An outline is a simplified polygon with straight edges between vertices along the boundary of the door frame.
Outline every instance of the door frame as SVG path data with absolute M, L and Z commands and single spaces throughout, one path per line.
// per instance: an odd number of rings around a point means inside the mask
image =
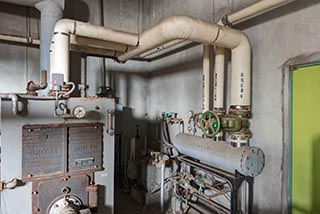
M 282 187 L 281 191 L 282 205 L 282 214 L 292 213 L 292 202 L 291 198 L 292 194 L 291 185 L 291 169 L 292 147 L 291 133 L 292 123 L 291 119 L 292 107 L 292 72 L 299 67 L 316 65 L 320 65 L 320 52 L 316 52 L 318 53 L 303 54 L 290 59 L 285 62 L 282 66 L 282 105 L 283 117 L 282 119 L 283 123 L 282 127 L 283 131 L 283 137 L 282 161 Z

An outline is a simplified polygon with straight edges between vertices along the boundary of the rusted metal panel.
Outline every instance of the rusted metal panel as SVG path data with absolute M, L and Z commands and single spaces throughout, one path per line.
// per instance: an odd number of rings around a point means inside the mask
M 23 126 L 22 149 L 22 177 L 24 181 L 27 181 L 37 179 L 45 179 L 54 175 L 57 176 L 91 172 L 95 171 L 102 170 L 103 123 L 73 123 L 71 124 L 47 124 L 27 125 Z
M 91 185 L 87 186 L 86 190 L 88 191 L 89 195 L 88 204 L 88 208 L 97 208 L 98 206 L 98 185 Z
M 96 171 L 102 169 L 102 124 L 96 124 L 93 126 L 69 127 L 68 133 L 69 133 L 68 145 L 69 157 L 68 161 L 69 163 L 68 167 L 70 172 L 88 170 L 92 171 Z
M 82 200 L 83 206 L 88 207 L 89 201 L 88 192 L 86 191 L 87 187 L 92 179 L 93 175 L 91 174 L 83 174 L 79 175 L 64 177 L 58 177 L 53 179 L 38 181 L 33 182 L 32 189 L 32 213 L 46 214 L 51 205 L 55 202 L 59 200 L 67 195 L 72 195 Z
M 63 143 L 64 139 L 63 128 L 61 125 L 57 125 L 53 126 L 47 125 L 41 127 L 28 125 L 23 127 L 22 136 L 22 176 L 23 180 L 27 180 L 38 177 L 51 175 L 62 174 L 64 170 L 64 165 L 63 158 L 64 150 Z

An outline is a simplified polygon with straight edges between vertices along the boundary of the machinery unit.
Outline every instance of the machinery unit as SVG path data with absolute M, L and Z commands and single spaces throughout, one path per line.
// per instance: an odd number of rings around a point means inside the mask
M 9 188 L 2 188 L 1 195 L 1 213 L 18 213 L 17 206 L 26 214 L 37 213 L 45 214 L 82 213 L 113 213 L 114 195 L 114 149 L 113 126 L 113 115 L 115 104 L 113 99 L 101 98 L 71 98 L 59 100 L 59 105 L 65 109 L 63 114 L 56 109 L 56 100 L 48 98 L 32 98 L 20 96 L 17 115 L 12 115 L 12 102 L 3 101 L 1 108 L 1 180 L 9 186 L 12 179 L 15 183 Z

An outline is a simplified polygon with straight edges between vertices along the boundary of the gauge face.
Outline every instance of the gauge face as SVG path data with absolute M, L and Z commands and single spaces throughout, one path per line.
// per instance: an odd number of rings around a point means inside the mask
M 78 118 L 79 119 L 84 118 L 86 114 L 86 109 L 82 106 L 77 106 L 73 109 L 73 113 L 74 117 Z

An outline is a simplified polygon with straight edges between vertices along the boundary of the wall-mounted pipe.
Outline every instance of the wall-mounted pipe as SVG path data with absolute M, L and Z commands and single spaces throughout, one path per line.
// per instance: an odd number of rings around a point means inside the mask
M 3 41 L 13 42 L 25 44 L 34 45 L 40 45 L 40 41 L 39 39 L 35 39 L 30 37 L 25 37 L 9 35 L 0 34 L 0 40 Z
M 3 99 L 10 99 L 12 102 L 12 111 L 13 115 L 17 115 L 19 114 L 18 103 L 18 98 L 17 94 L 11 93 L 0 93 L 0 98 Z
M 158 52 L 174 46 L 181 43 L 185 41 L 186 40 L 177 39 L 179 40 L 175 40 L 171 42 L 169 42 L 153 49 L 140 55 L 139 57 L 146 57 Z
M 202 108 L 203 112 L 208 111 L 210 108 L 210 45 L 203 45 L 203 85 L 203 104 Z
M 70 55 L 69 51 L 70 47 L 70 34 L 78 35 L 84 37 L 92 38 L 107 41 L 118 43 L 131 46 L 136 46 L 138 43 L 138 36 L 135 34 L 118 31 L 107 28 L 73 20 L 67 19 L 63 19 L 58 22 L 55 27 L 54 32 L 54 63 L 53 69 L 50 73 L 63 73 L 65 82 L 69 81 L 69 67 L 70 63 L 69 59 Z
M 224 23 L 228 25 L 229 24 L 234 24 L 243 20 L 247 19 L 251 17 L 259 14 L 263 12 L 266 12 L 276 7 L 283 6 L 283 5 L 291 2 L 295 0 L 259 0 L 248 6 L 224 17 Z

